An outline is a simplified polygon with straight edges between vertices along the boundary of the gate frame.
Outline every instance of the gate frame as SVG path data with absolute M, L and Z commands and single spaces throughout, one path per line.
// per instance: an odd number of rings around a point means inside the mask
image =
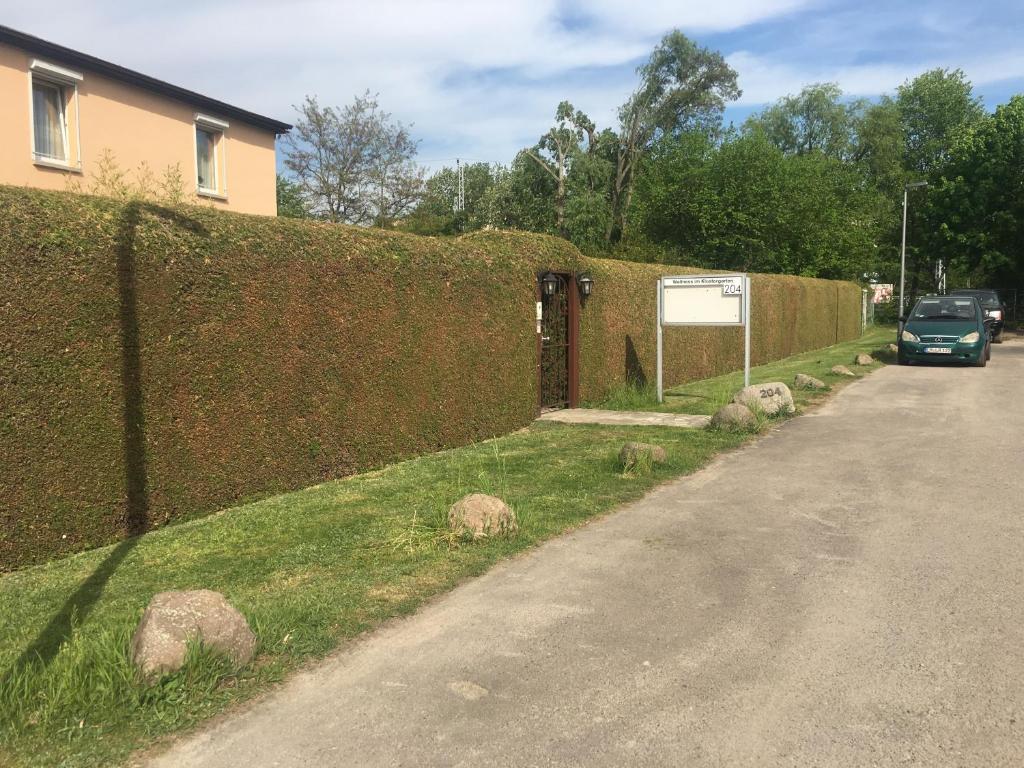
M 581 299 L 577 279 L 578 275 L 574 272 L 557 271 L 551 269 L 538 271 L 535 283 L 535 297 L 537 310 L 536 341 L 537 397 L 537 414 L 543 410 L 543 381 L 541 317 L 543 299 L 540 278 L 549 272 L 567 281 L 568 321 L 568 349 L 566 358 L 568 385 L 568 400 L 565 409 L 577 408 L 579 404 L 579 351 Z

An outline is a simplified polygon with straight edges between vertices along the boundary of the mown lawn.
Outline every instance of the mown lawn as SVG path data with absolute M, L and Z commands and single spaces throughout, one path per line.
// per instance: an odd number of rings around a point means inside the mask
M 512 554 L 639 496 L 662 481 L 697 469 L 718 451 L 738 445 L 746 436 L 694 430 L 591 427 L 538 424 L 522 432 L 239 507 L 202 520 L 160 530 L 119 546 L 105 548 L 0 577 L 0 613 L 5 627 L 0 639 L 0 762 L 38 766 L 101 766 L 120 761 L 134 748 L 199 721 L 252 694 L 303 661 L 321 655 L 385 619 L 411 611 L 426 598 Z M 208 588 L 223 592 L 249 619 L 259 639 L 259 658 L 253 666 L 237 674 L 222 661 L 200 654 L 180 673 L 149 689 L 136 682 L 128 657 L 129 638 L 145 604 L 158 590 Z M 452 547 L 446 532 L 447 507 L 463 495 L 476 490 L 504 497 L 521 518 L 521 532 L 513 538 Z M 88 589 L 98 599 L 73 621 L 73 632 L 48 665 L 19 658 L 94 573 L 104 574 L 109 560 L 119 561 L 107 580 Z M 669 463 L 644 476 L 624 477 L 616 464 L 617 452 L 625 440 L 653 440 L 667 448 Z
M 831 368 L 838 364 L 845 365 L 860 376 L 884 363 L 895 362 L 895 357 L 885 350 L 886 345 L 895 340 L 896 330 L 890 327 L 870 327 L 861 338 L 823 349 L 797 355 L 764 365 L 753 367 L 751 371 L 751 383 L 781 381 L 791 388 L 798 409 L 826 396 L 827 392 L 793 389 L 793 380 L 797 373 L 804 373 L 818 378 L 831 388 L 840 387 L 854 380 L 830 373 Z M 595 406 L 617 410 L 657 411 L 700 414 L 712 414 L 728 402 L 743 385 L 742 370 L 666 389 L 664 403 L 657 403 L 655 386 L 651 383 L 644 387 L 622 387 L 612 392 L 608 399 Z M 863 352 L 872 354 L 879 362 L 869 368 L 853 365 L 855 356 Z
M 159 530 L 133 540 L 0 577 L 0 766 L 106 766 L 124 761 L 133 750 L 195 724 L 259 692 L 301 664 L 321 656 L 386 619 L 412 611 L 426 599 L 516 553 L 638 497 L 661 482 L 696 470 L 717 453 L 741 444 L 750 436 L 726 432 L 650 427 L 602 427 L 538 423 L 523 431 L 487 442 L 407 461 L 376 471 L 241 506 L 201 520 Z M 129 638 L 148 600 L 160 590 L 195 588 L 219 590 L 246 615 L 258 637 L 258 658 L 240 672 L 221 659 L 196 649 L 182 671 L 149 688 L 137 681 L 128 657 Z M 519 515 L 521 530 L 515 537 L 474 544 L 454 543 L 447 534 L 446 512 L 452 502 L 475 490 L 503 497 Z M 836 362 L 850 362 L 856 351 L 878 347 L 892 333 L 872 332 L 863 340 L 757 369 L 754 380 L 790 379 L 797 370 L 819 375 Z M 669 410 L 708 412 L 738 380 L 733 375 L 676 389 Z M 668 449 L 668 462 L 647 473 L 624 477 L 615 457 L 626 440 L 654 441 Z

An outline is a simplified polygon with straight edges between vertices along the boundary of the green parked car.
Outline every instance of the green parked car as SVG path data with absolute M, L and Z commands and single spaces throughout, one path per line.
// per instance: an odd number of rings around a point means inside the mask
M 977 298 L 972 296 L 927 296 L 918 300 L 909 316 L 900 318 L 901 326 L 898 348 L 898 362 L 902 365 L 908 365 L 914 362 L 955 362 L 984 367 L 991 356 L 991 343 L 989 322 Z

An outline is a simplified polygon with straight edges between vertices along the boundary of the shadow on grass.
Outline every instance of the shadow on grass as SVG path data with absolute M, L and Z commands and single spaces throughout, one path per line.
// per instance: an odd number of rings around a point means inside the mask
M 121 541 L 69 597 L 58 612 L 19 657 L 3 678 L 4 684 L 27 666 L 39 663 L 44 669 L 50 664 L 72 632 L 74 624 L 85 618 L 103 593 L 105 586 L 149 526 L 148 492 L 144 405 L 141 367 L 135 255 L 135 240 L 141 213 L 145 211 L 197 233 L 205 233 L 205 229 L 200 223 L 173 210 L 134 200 L 123 207 L 116 242 L 116 265 L 119 299 L 119 322 L 122 353 L 121 380 L 123 395 L 123 455 L 125 478 L 125 540 Z

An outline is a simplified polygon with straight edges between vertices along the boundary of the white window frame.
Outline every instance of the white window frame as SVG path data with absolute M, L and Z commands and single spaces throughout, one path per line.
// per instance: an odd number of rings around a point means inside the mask
M 61 169 L 81 173 L 81 119 L 79 105 L 78 85 L 84 78 L 81 73 L 38 59 L 33 59 L 30 64 L 28 75 L 30 145 L 32 161 L 36 165 Z M 61 125 L 65 160 L 61 161 L 38 152 L 35 143 L 35 104 L 33 88 L 36 82 L 59 89 L 62 97 L 61 112 Z M 68 105 L 74 103 L 75 124 L 75 138 L 76 160 L 72 163 L 68 121 Z
M 195 167 L 196 193 L 201 196 L 222 200 L 227 200 L 227 172 L 226 133 L 229 127 L 229 122 L 197 112 L 194 116 L 193 132 Z M 198 142 L 197 135 L 199 129 L 214 135 L 213 156 L 214 188 L 200 186 L 198 180 Z

